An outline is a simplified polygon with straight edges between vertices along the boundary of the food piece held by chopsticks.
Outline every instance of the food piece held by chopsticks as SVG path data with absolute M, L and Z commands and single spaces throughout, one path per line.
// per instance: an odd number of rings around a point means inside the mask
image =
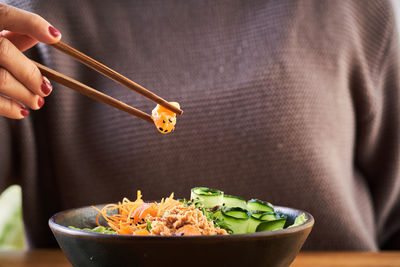
M 157 105 L 152 111 L 152 117 L 155 125 L 159 132 L 166 134 L 171 132 L 174 131 L 175 126 L 176 122 L 176 114 L 173 112 L 158 104 Z M 168 102 L 171 104 L 177 107 L 177 108 L 181 108 L 180 107 L 179 103 L 175 102 Z

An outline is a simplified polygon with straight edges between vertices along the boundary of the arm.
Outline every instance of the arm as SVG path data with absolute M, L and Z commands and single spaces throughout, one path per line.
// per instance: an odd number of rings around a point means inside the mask
M 358 83 L 360 92 L 354 94 L 357 119 L 357 136 L 355 152 L 355 161 L 356 167 L 364 176 L 369 186 L 375 213 L 376 240 L 382 249 L 400 249 L 400 66 L 399 62 L 400 56 L 400 48 L 397 35 L 397 30 L 392 13 L 386 16 L 386 23 L 382 30 L 385 38 L 381 39 L 379 45 L 370 47 L 364 56 L 367 61 L 374 52 L 379 55 L 372 68 L 368 63 L 362 64 L 361 71 L 367 73 L 364 79 L 369 81 Z

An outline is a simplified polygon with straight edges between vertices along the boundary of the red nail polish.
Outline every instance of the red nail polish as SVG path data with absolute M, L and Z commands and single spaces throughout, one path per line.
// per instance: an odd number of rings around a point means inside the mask
M 43 97 L 39 96 L 38 103 L 39 108 L 40 108 L 44 105 L 44 101 L 45 102 Z
M 61 32 L 59 30 L 52 26 L 49 26 L 48 31 L 49 29 L 49 32 L 52 36 L 56 38 L 60 36 L 61 34 Z
M 48 79 L 45 77 L 43 77 L 43 79 L 41 87 L 42 92 L 46 95 L 48 95 L 52 90 L 52 86 Z
M 25 117 L 29 115 L 29 109 L 28 111 L 25 107 L 21 107 L 21 115 Z

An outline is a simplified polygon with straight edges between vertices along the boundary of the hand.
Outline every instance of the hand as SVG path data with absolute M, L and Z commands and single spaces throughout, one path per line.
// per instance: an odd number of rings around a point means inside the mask
M 48 79 L 42 76 L 38 68 L 22 52 L 30 48 L 40 41 L 49 44 L 58 42 L 61 38 L 61 33 L 40 16 L 0 3 L 0 116 L 16 119 L 21 119 L 29 115 L 29 111 L 25 106 L 35 110 L 40 109 L 44 103 L 44 97 L 48 96 L 52 91 L 52 87 Z

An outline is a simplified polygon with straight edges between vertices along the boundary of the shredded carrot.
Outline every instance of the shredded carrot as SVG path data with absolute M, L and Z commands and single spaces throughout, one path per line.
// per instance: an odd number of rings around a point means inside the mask
M 118 202 L 117 204 L 107 204 L 102 209 L 92 206 L 98 213 L 96 218 L 96 222 L 100 227 L 100 216 L 102 216 L 109 226 L 119 234 L 132 235 L 149 235 L 152 233 L 147 230 L 147 224 L 146 220 L 149 216 L 156 217 L 160 217 L 165 211 L 183 203 L 173 199 L 174 195 L 173 193 L 168 197 L 162 199 L 160 203 L 155 202 L 151 203 L 147 203 L 142 200 L 142 195 L 140 190 L 138 190 L 136 200 L 132 202 L 127 198 L 123 198 L 122 202 Z
M 135 230 L 134 235 L 148 235 L 151 233 L 147 230 L 145 229 L 141 229 L 136 231 Z

